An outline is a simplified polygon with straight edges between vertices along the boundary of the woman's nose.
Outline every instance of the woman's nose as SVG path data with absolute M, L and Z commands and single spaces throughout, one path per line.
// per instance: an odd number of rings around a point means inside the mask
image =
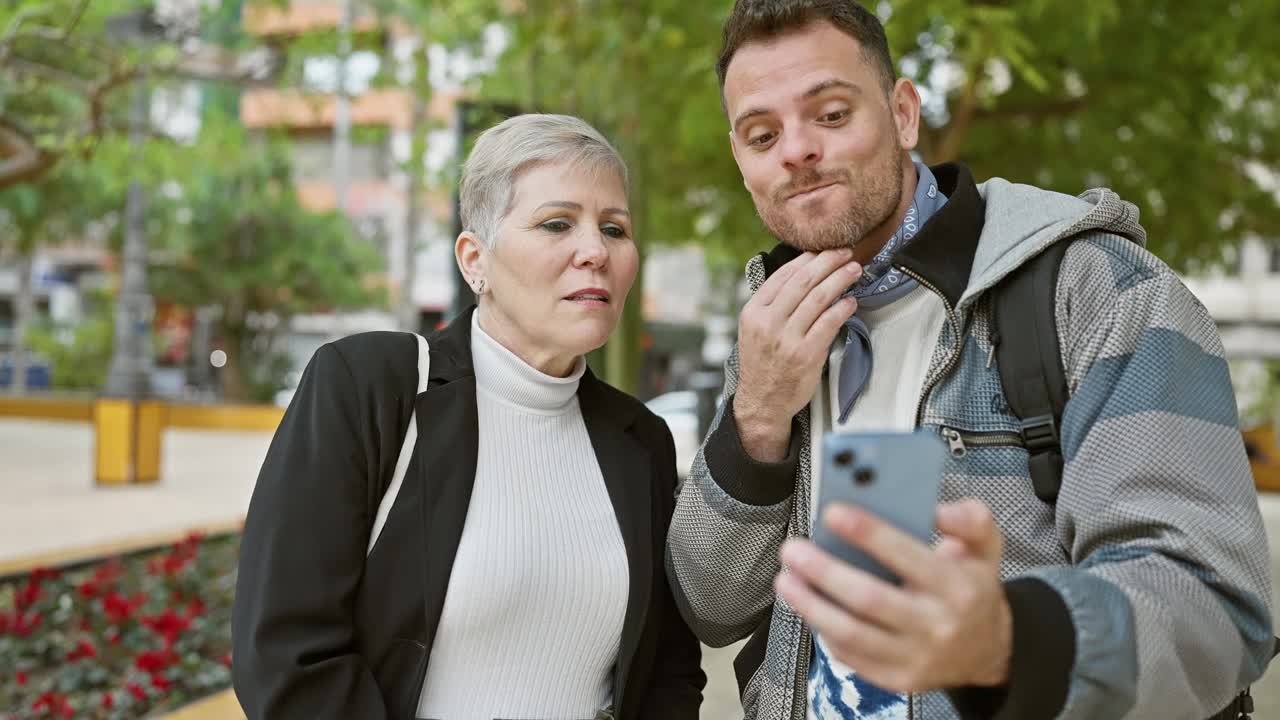
M 603 235 L 598 229 L 590 229 L 582 233 L 577 243 L 575 258 L 575 264 L 582 267 L 589 267 L 597 269 L 602 269 L 607 265 L 609 256 L 608 248 Z

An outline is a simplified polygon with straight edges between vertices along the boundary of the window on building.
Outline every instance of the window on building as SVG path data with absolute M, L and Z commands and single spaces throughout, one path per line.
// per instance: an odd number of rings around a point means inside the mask
M 295 178 L 301 181 L 329 180 L 333 178 L 334 168 L 334 154 L 332 134 L 328 131 L 294 138 L 292 145 L 292 159 Z M 350 156 L 350 177 L 355 180 L 384 178 L 389 175 L 392 164 L 390 160 L 388 143 L 378 140 L 375 133 L 364 133 L 358 128 L 353 131 Z
M 381 257 L 385 258 L 389 257 L 389 235 L 385 217 L 378 215 L 366 215 L 355 219 L 354 223 L 357 234 L 369 242 L 374 247 Z
M 303 85 L 306 89 L 327 93 L 336 92 L 340 62 L 338 56 L 326 55 L 307 57 L 303 62 Z M 380 61 L 378 53 L 368 50 L 361 50 L 352 53 L 347 60 L 347 90 L 353 94 L 361 94 L 368 90 L 373 79 L 379 71 Z

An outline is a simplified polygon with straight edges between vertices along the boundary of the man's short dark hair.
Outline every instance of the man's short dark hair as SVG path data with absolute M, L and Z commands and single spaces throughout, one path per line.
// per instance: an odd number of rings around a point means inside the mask
M 814 23 L 826 21 L 858 42 L 867 60 L 877 72 L 887 95 L 893 91 L 896 75 L 883 25 L 873 13 L 854 0 L 737 0 L 724 26 L 722 47 L 716 68 L 722 99 L 727 71 L 732 58 L 742 46 L 751 42 L 767 40 L 804 28 Z

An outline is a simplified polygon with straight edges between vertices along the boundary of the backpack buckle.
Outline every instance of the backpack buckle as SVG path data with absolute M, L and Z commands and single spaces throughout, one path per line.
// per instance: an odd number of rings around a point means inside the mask
M 1061 445 L 1055 418 L 1051 415 L 1040 415 L 1020 421 L 1020 433 L 1023 441 L 1029 453 L 1033 454 L 1060 449 Z

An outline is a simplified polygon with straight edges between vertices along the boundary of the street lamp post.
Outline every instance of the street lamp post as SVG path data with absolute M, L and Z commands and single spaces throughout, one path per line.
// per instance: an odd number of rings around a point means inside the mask
M 115 307 L 113 350 L 105 385 L 105 395 L 137 402 L 151 394 L 151 376 L 154 364 L 151 342 L 151 322 L 154 311 L 153 301 L 147 289 L 147 244 L 145 229 L 147 201 L 142 185 L 136 178 L 129 183 L 126 200 L 124 237 L 120 275 L 120 285 Z M 143 83 L 134 88 L 131 103 L 129 136 L 131 148 L 136 151 L 143 141 L 144 129 L 149 121 L 149 92 Z
M 120 286 L 115 306 L 114 343 L 103 395 L 94 403 L 95 447 L 95 480 L 100 485 L 119 485 L 159 481 L 162 407 L 152 398 L 151 375 L 155 364 L 151 344 L 151 325 L 155 307 L 147 288 L 146 194 L 139 178 L 135 176 L 128 186 L 125 211 L 124 241 L 121 255 Z M 153 7 L 146 6 L 108 20 L 106 34 L 122 42 L 143 42 L 159 36 L 163 29 L 156 23 Z M 144 78 L 139 78 L 132 90 L 129 118 L 129 144 L 132 153 L 140 152 L 150 121 L 150 93 Z
M 333 148 L 335 191 L 335 208 L 345 216 L 349 213 L 351 146 L 350 134 L 352 118 L 349 70 L 352 44 L 351 32 L 354 12 L 353 5 L 354 0 L 341 0 L 338 31 L 338 52 L 337 83 L 335 103 Z

